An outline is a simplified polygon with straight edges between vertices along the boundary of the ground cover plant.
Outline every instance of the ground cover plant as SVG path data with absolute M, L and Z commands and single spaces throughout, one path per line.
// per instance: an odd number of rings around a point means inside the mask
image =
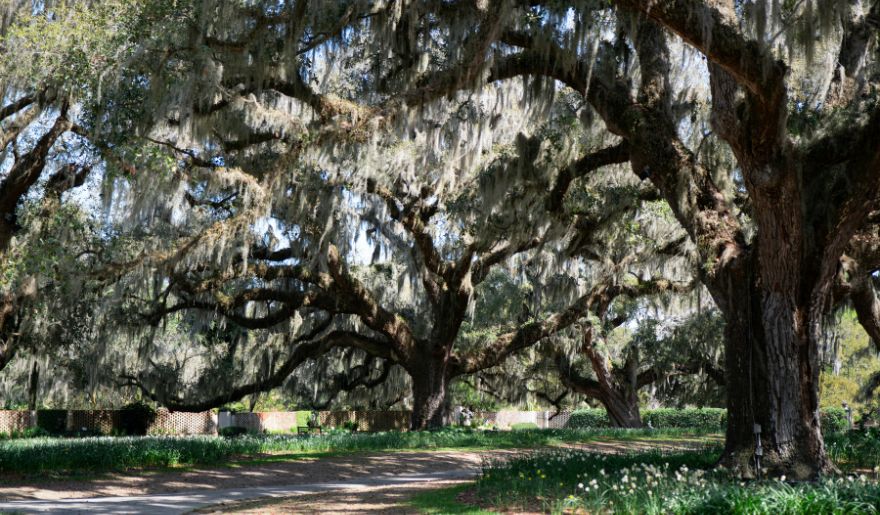
M 873 471 L 829 477 L 814 483 L 807 482 L 795 483 L 783 476 L 757 481 L 742 481 L 734 471 L 714 467 L 723 449 L 719 446 L 708 446 L 704 449 L 667 453 L 656 451 L 610 455 L 569 449 L 544 450 L 511 459 L 491 461 L 485 464 L 482 476 L 476 484 L 473 498 L 484 500 L 491 508 L 540 510 L 556 513 L 566 512 L 607 513 L 777 513 L 877 513 L 880 509 L 880 487 Z M 880 461 L 876 434 L 866 433 L 837 434 L 829 441 L 829 454 L 843 459 L 842 466 L 853 471 L 852 464 L 876 466 Z
M 338 432 L 322 435 L 244 435 L 226 438 L 209 436 L 176 437 L 158 436 L 136 437 L 42 438 L 0 441 L 0 473 L 35 473 L 49 471 L 105 471 L 144 467 L 159 467 L 221 463 L 238 456 L 249 456 L 270 453 L 335 453 L 391 450 L 456 448 L 460 449 L 531 448 L 604 439 L 614 439 L 624 441 L 639 439 L 665 439 L 706 435 L 706 433 L 676 429 L 660 430 L 621 430 L 617 429 L 486 431 L 462 429 L 446 429 L 437 431 L 360 433 Z
M 834 433 L 825 435 L 825 444 L 829 455 L 842 470 L 867 470 L 877 473 L 880 469 L 875 469 L 880 463 L 880 428 L 875 427 L 860 431 L 851 431 L 844 433 Z

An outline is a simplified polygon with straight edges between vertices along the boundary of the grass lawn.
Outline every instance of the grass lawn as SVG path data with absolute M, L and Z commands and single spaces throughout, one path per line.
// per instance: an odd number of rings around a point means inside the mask
M 558 430 L 484 431 L 461 429 L 445 429 L 436 431 L 414 432 L 350 433 L 304 436 L 284 435 L 245 436 L 230 438 L 202 436 L 186 437 L 161 437 L 30 438 L 0 441 L 0 474 L 20 474 L 54 472 L 98 472 L 150 467 L 173 467 L 227 463 L 235 458 L 250 457 L 264 461 L 296 459 L 305 455 L 321 455 L 390 450 L 476 450 L 544 447 L 612 439 L 616 441 L 658 441 L 710 434 L 678 429 L 634 430 L 599 429 L 593 430 Z
M 474 506 L 467 505 L 457 500 L 458 496 L 473 487 L 471 485 L 460 485 L 454 487 L 431 491 L 423 492 L 412 497 L 405 505 L 422 513 L 429 514 L 442 514 L 485 515 L 493 513 Z

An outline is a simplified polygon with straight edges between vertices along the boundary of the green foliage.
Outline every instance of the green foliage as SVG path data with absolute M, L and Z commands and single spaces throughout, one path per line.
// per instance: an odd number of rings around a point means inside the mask
M 861 431 L 853 431 L 825 434 L 825 443 L 828 454 L 840 467 L 845 469 L 864 468 L 875 469 L 880 463 L 880 428 L 871 428 Z
M 649 424 L 655 428 L 679 428 L 721 430 L 726 426 L 726 410 L 719 408 L 688 408 L 682 409 L 664 408 L 649 410 L 641 410 L 642 420 L 645 425 Z M 605 409 L 580 409 L 572 413 L 565 427 L 574 429 L 589 428 L 607 428 L 612 426 Z M 839 432 L 848 429 L 846 414 L 842 408 L 827 408 L 820 411 L 823 433 L 827 434 Z
M 613 427 L 605 409 L 588 408 L 590 409 L 582 409 L 574 411 L 566 424 L 566 428 L 577 429 L 602 428 Z
M 661 408 L 652 410 L 645 410 L 643 414 L 643 422 L 646 424 L 650 423 L 654 427 L 675 428 L 706 428 L 723 429 L 726 425 L 726 410 L 718 408 L 693 408 L 681 409 Z
M 47 409 L 43 410 L 38 410 L 36 416 L 36 421 L 37 427 L 47 432 L 49 435 L 58 436 L 64 435 L 67 431 L 67 410 L 57 409 Z
M 712 469 L 721 449 L 710 447 L 702 450 L 666 454 L 659 451 L 612 455 L 570 450 L 545 451 L 524 457 L 492 462 L 486 467 L 475 489 L 480 498 L 489 500 L 504 511 L 523 509 L 556 513 L 637 513 L 658 514 L 665 513 L 688 514 L 719 513 L 775 514 L 826 513 L 874 513 L 880 503 L 880 485 L 864 477 L 827 479 L 817 483 L 788 484 L 782 478 L 759 482 L 744 483 L 724 469 Z
M 420 493 L 412 497 L 407 503 L 407 505 L 417 510 L 421 514 L 440 514 L 447 515 L 451 514 L 464 515 L 489 515 L 494 513 L 463 504 L 457 500 L 459 495 L 470 488 L 470 485 L 460 485 L 454 487 L 437 490 L 432 490 Z
M 518 430 L 538 430 L 539 428 L 536 423 L 530 422 L 520 422 L 518 423 L 511 424 L 510 429 L 515 431 Z
M 300 410 L 295 412 L 296 424 L 299 427 L 306 427 L 311 415 L 311 411 L 305 410 Z
M 148 404 L 142 401 L 137 401 L 126 405 L 121 408 L 118 413 L 119 421 L 119 428 L 123 434 L 131 436 L 141 436 L 146 435 L 149 428 L 155 420 L 157 416 L 156 410 Z
M 683 409 L 662 408 L 651 410 L 643 410 L 641 414 L 644 425 L 650 423 L 653 428 L 680 428 L 722 430 L 726 423 L 726 410 L 718 408 L 689 408 Z M 570 428 L 597 428 L 612 427 L 606 411 L 602 409 L 584 409 L 573 412 L 566 426 Z
M 825 408 L 820 410 L 820 421 L 823 434 L 839 433 L 849 429 L 849 424 L 845 409 L 837 407 L 832 408 Z
M 20 431 L 18 430 L 14 430 L 9 433 L 0 432 L 0 440 L 4 439 L 35 438 L 46 437 L 51 436 L 48 431 L 40 427 L 32 427 Z
M 852 406 L 855 415 L 866 405 L 860 395 L 860 390 L 869 380 L 872 374 L 880 369 L 880 358 L 866 333 L 859 323 L 854 310 L 847 310 L 841 313 L 838 323 L 834 327 L 839 348 L 836 358 L 840 364 L 836 374 L 835 367 L 830 363 L 826 364 L 820 374 L 820 407 L 825 408 L 838 408 L 845 402 Z

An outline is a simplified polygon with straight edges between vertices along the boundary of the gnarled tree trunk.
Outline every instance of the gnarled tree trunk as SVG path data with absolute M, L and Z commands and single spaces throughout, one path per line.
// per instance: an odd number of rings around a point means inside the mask
M 725 346 L 728 420 L 725 449 L 720 462 L 747 477 L 755 475 L 756 425 L 760 426 L 763 455 L 762 466 L 764 472 L 772 475 L 784 474 L 796 479 L 810 479 L 833 468 L 826 455 L 819 426 L 818 397 L 818 359 L 816 342 L 812 342 L 809 329 L 811 322 L 806 308 L 786 299 L 782 293 L 768 293 L 749 266 L 739 270 L 728 270 L 729 275 L 711 283 L 710 289 L 726 319 Z
M 583 340 L 581 351 L 587 356 L 596 379 L 583 376 L 569 363 L 567 357 L 561 353 L 557 353 L 556 360 L 561 379 L 566 386 L 577 392 L 598 400 L 605 409 L 613 426 L 625 428 L 643 428 L 638 401 L 638 356 L 630 354 L 622 370 L 613 370 L 605 356 L 593 344 L 593 325 L 588 325 L 583 328 Z
M 641 419 L 637 396 L 629 392 L 623 392 L 612 390 L 605 396 L 599 398 L 599 400 L 605 408 L 613 426 L 623 428 L 642 428 L 643 424 Z
M 447 410 L 447 392 L 450 379 L 447 372 L 447 367 L 444 360 L 424 360 L 412 367 L 407 367 L 412 379 L 413 399 L 413 405 L 410 428 L 414 430 L 420 430 L 438 428 L 443 426 L 446 420 Z

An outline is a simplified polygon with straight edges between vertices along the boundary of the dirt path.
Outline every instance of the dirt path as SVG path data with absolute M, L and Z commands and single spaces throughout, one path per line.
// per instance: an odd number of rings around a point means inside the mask
M 0 511 L 87 513 L 180 513 L 197 508 L 216 505 L 224 509 L 223 502 L 263 498 L 285 498 L 280 504 L 252 504 L 251 508 L 240 505 L 224 507 L 251 513 L 334 513 L 408 513 L 407 509 L 399 506 L 400 501 L 424 489 L 441 488 L 476 476 L 484 459 L 496 459 L 514 456 L 535 450 L 493 450 L 489 451 L 450 451 L 361 453 L 334 457 L 304 457 L 300 454 L 265 456 L 255 460 L 242 459 L 226 467 L 206 467 L 177 471 L 115 473 L 87 479 L 59 478 L 0 478 Z M 712 437 L 663 441 L 642 440 L 628 441 L 604 440 L 564 446 L 593 452 L 610 453 L 655 450 L 669 451 L 704 447 Z
M 264 514 L 268 515 L 296 513 L 301 514 L 386 514 L 395 515 L 420 513 L 415 509 L 407 507 L 406 502 L 420 492 L 446 488 L 461 484 L 470 483 L 470 479 L 450 479 L 407 483 L 381 487 L 349 489 L 313 494 L 300 495 L 280 500 L 268 501 L 264 500 L 221 504 L 197 511 L 196 513 L 232 513 L 244 515 Z
M 105 496 L 135 496 L 207 490 L 243 489 L 269 486 L 310 484 L 412 474 L 426 474 L 441 470 L 479 469 L 482 454 L 501 455 L 515 451 L 492 451 L 487 453 L 442 451 L 438 452 L 409 452 L 356 454 L 335 457 L 299 459 L 268 464 L 249 464 L 245 460 L 235 467 L 196 468 L 192 470 L 129 474 L 119 473 L 90 479 L 6 480 L 0 477 L 0 501 L 76 499 Z

